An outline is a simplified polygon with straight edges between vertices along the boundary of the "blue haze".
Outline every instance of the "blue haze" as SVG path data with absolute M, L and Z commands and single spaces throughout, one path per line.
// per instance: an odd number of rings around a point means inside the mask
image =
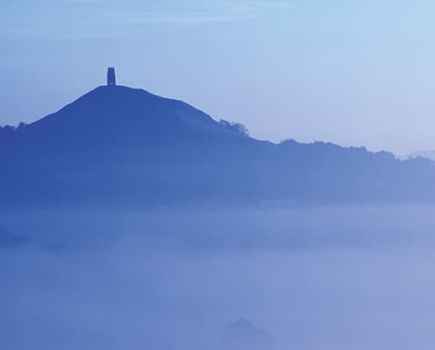
M 0 325 L 2 330 L 1 345 L 10 350 L 33 349 L 135 349 L 139 348 L 168 349 L 233 349 L 225 344 L 227 326 L 239 318 L 247 319 L 272 337 L 275 349 L 407 349 L 411 346 L 427 350 L 433 345 L 432 318 L 434 285 L 432 277 L 434 258 L 432 252 L 433 207 L 392 207 L 293 209 L 260 208 L 254 209 L 170 209 L 123 211 L 99 210 L 37 211 L 28 214 L 10 212 L 4 224 L 21 232 L 29 232 L 32 241 L 15 247 L 0 248 L 0 278 L 8 283 L 0 291 Z M 274 347 L 239 347 L 235 349 L 269 349 Z
M 276 140 L 291 137 L 302 141 L 321 140 L 400 152 L 433 147 L 433 90 L 432 3 L 396 1 L 246 1 L 105 1 L 95 0 L 31 1 L 2 1 L 0 16 L 0 77 L 0 123 L 34 122 L 25 126 L 0 129 L 0 349 L 88 350 L 264 350 L 433 349 L 433 316 L 435 284 L 433 280 L 434 246 L 435 163 L 420 158 L 401 162 L 391 154 L 321 142 L 305 144 L 290 140 L 276 144 L 249 137 L 242 125 L 219 119 L 244 122 L 255 137 Z M 106 66 L 117 66 L 119 86 L 103 86 Z M 159 95 L 128 86 L 144 88 Z

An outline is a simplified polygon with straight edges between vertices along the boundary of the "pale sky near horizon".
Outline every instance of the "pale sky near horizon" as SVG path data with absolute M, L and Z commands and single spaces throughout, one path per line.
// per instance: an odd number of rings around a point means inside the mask
M 399 153 L 435 149 L 435 47 L 433 17 L 435 5 L 432 1 L 376 0 L 329 0 L 207 0 L 152 1 L 130 0 L 119 1 L 101 0 L 1 0 L 0 23 L 0 72 L 2 79 L 0 94 L 0 124 L 15 124 L 21 121 L 30 122 L 58 109 L 96 86 L 104 83 L 106 66 L 116 66 L 119 84 L 143 88 L 157 94 L 184 100 L 215 117 L 244 123 L 254 137 L 276 141 L 291 138 L 304 142 L 319 140 L 345 145 L 365 146 L 371 150 L 383 149 Z

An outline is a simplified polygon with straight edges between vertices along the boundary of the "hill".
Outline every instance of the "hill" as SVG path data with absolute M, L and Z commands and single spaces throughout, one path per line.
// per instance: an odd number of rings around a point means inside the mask
M 423 159 L 397 160 L 392 154 L 384 152 L 372 153 L 363 148 L 344 148 L 333 144 L 318 142 L 310 144 L 302 144 L 291 140 L 277 144 L 257 140 L 247 135 L 242 126 L 223 121 L 216 121 L 205 113 L 181 101 L 161 97 L 142 90 L 119 86 L 100 86 L 60 110 L 33 123 L 16 128 L 6 127 L 0 128 L 0 162 L 5 165 L 0 170 L 1 206 L 94 204 L 114 205 L 150 205 L 198 201 L 247 202 L 268 200 L 303 203 L 418 201 L 432 201 L 435 197 L 432 187 L 435 177 L 434 163 Z

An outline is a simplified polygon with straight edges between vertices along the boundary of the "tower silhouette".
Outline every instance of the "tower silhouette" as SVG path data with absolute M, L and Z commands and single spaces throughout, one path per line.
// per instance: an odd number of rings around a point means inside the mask
M 107 86 L 115 86 L 116 84 L 116 79 L 115 68 L 113 67 L 109 67 L 107 71 Z

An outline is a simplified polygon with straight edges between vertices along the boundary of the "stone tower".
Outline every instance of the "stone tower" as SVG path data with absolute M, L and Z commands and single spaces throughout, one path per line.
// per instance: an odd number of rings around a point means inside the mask
M 107 86 L 114 86 L 116 85 L 116 81 L 115 68 L 113 67 L 109 67 L 107 71 Z

